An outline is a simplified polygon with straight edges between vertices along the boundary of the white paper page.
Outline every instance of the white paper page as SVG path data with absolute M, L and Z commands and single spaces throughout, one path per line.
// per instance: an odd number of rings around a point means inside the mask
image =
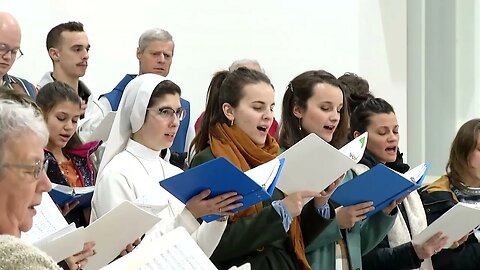
M 354 139 L 340 149 L 339 150 L 340 152 L 353 160 L 357 163 L 362 159 L 364 152 L 366 148 L 368 137 L 368 132 L 364 132 L 364 133 Z
M 438 232 L 442 232 L 448 236 L 448 240 L 444 248 L 448 248 L 456 241 L 460 239 L 471 231 L 477 226 L 480 225 L 480 209 L 468 204 L 462 203 L 458 203 L 450 209 L 431 224 L 419 234 L 413 237 L 412 242 L 414 244 L 421 244 L 427 241 L 431 237 Z
M 44 239 L 36 243 L 35 242 L 35 246 L 47 253 L 54 261 L 58 262 L 83 250 L 85 236 L 85 232 L 83 227 L 76 229 L 74 222 L 71 225 L 60 232 L 57 233 L 48 237 L 48 239 Z
M 52 184 L 52 189 L 54 189 L 63 193 L 71 195 L 76 194 L 86 194 L 94 191 L 95 186 L 81 187 L 73 187 L 62 185 L 56 184 Z
M 108 140 L 111 128 L 112 128 L 113 122 L 115 118 L 116 112 L 110 110 L 104 118 L 92 133 L 87 141 L 95 141 L 102 140 L 104 143 Z
M 68 224 L 63 216 L 47 192 L 42 193 L 42 201 L 40 205 L 35 208 L 37 212 L 33 219 L 33 225 L 31 229 L 27 232 L 21 234 L 21 239 L 22 239 L 30 243 L 34 243 L 50 235 L 67 227 Z
M 403 174 L 404 177 L 409 180 L 416 183 L 417 182 L 418 182 L 423 175 L 424 175 L 427 168 L 426 164 L 424 163 L 423 163 L 419 165 L 412 169 L 411 169 Z
M 157 241 L 149 243 L 147 247 L 135 250 L 127 255 L 115 261 L 102 269 L 105 270 L 143 270 L 158 269 L 193 270 L 212 270 L 217 269 L 183 227 L 179 227 L 162 237 Z M 143 242 L 139 247 L 144 244 Z
M 236 266 L 234 266 L 228 270 L 251 270 L 251 266 L 250 263 L 245 263 L 247 264 L 244 264 L 238 267 Z
M 88 259 L 88 264 L 83 268 L 84 270 L 97 269 L 104 266 L 120 254 L 128 244 L 133 242 L 140 237 L 155 225 L 161 219 L 156 216 L 149 213 L 137 207 L 131 202 L 126 201 L 121 204 L 107 213 L 85 228 L 86 234 L 86 241 L 96 241 L 96 254 Z
M 308 190 L 321 192 L 329 185 L 357 163 L 357 161 L 353 160 L 339 151 L 316 135 L 312 133 L 307 136 L 299 142 L 281 154 L 278 158 L 286 158 L 276 187 L 285 193 L 290 194 L 295 192 Z
M 272 160 L 256 167 L 245 172 L 246 175 L 254 181 L 265 190 L 269 187 L 275 178 L 275 177 L 280 166 L 280 161 L 276 158 Z

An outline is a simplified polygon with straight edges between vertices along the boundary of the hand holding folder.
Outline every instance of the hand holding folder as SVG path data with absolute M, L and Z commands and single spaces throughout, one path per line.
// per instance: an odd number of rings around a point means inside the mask
M 413 236 L 412 243 L 419 245 L 425 242 L 437 232 L 441 232 L 449 238 L 443 248 L 449 248 L 456 241 L 469 234 L 473 231 L 478 230 L 478 225 L 480 225 L 480 208 L 472 205 L 460 202 L 458 203 L 433 222 L 424 230 L 420 234 Z
M 49 193 L 54 202 L 58 205 L 63 208 L 65 204 L 74 202 L 79 201 L 77 208 L 87 208 L 91 206 L 91 200 L 93 196 L 94 186 L 84 187 L 73 187 L 56 184 L 52 184 L 52 189 Z
M 322 139 L 314 133 L 310 134 L 278 156 L 285 159 L 285 163 L 278 181 L 277 187 L 286 194 L 307 190 L 321 192 L 339 177 L 359 162 L 363 155 L 365 149 L 368 136 L 367 131 L 340 149 L 337 149 Z
M 411 192 L 421 187 L 429 167 L 429 164 L 422 164 L 410 170 L 404 174 L 399 173 L 389 168 L 382 164 L 378 164 L 366 172 L 339 186 L 332 196 L 331 199 L 340 205 L 345 206 L 349 206 L 372 201 L 374 204 L 375 209 L 366 215 L 370 216 L 387 207 L 390 203 L 406 196 Z
M 242 206 L 232 210 L 232 212 L 241 210 L 262 201 L 269 199 L 273 193 L 275 186 L 283 164 L 283 160 L 275 159 L 250 170 L 244 173 L 225 158 L 221 157 L 210 161 L 167 179 L 160 181 L 160 185 L 185 204 L 193 197 L 205 190 L 210 190 L 209 199 L 229 192 L 235 192 L 243 197 L 239 202 L 243 204 Z M 221 215 L 212 214 L 201 217 L 208 223 L 222 217 Z

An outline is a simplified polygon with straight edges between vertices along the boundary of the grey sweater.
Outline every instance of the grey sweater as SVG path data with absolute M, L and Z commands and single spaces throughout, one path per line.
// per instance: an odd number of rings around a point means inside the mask
M 0 235 L 0 270 L 15 270 L 19 269 L 32 270 L 58 270 L 60 269 L 56 263 L 44 252 L 21 240 L 13 236 L 7 235 Z

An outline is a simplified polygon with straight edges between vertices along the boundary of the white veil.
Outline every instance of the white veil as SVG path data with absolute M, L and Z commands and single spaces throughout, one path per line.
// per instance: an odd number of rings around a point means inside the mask
M 100 175 L 104 168 L 112 159 L 116 155 L 124 150 L 131 135 L 139 130 L 144 124 L 147 108 L 152 92 L 157 85 L 165 79 L 165 78 L 159 75 L 149 73 L 141 75 L 129 82 L 126 86 L 121 100 L 111 129 L 106 148 L 101 161 L 98 173 L 97 175 Z

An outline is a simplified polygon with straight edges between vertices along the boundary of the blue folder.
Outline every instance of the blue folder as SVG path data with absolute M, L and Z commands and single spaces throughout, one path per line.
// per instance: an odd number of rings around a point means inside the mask
M 339 186 L 331 196 L 332 200 L 342 206 L 350 206 L 365 202 L 373 201 L 375 209 L 367 214 L 368 217 L 387 207 L 393 201 L 406 196 L 413 191 L 421 187 L 422 183 L 430 166 L 428 162 L 425 166 L 425 170 L 417 182 L 412 179 L 408 179 L 382 164 L 379 164 L 362 174 Z
M 65 204 L 70 203 L 75 201 L 79 201 L 80 202 L 78 206 L 75 207 L 77 208 L 86 208 L 91 207 L 91 202 L 93 194 L 93 190 L 90 192 L 82 194 L 71 193 L 67 193 L 54 189 L 52 189 L 49 193 L 50 196 L 55 203 L 61 207 L 63 207 Z
M 243 172 L 223 157 L 219 157 L 167 179 L 160 181 L 160 185 L 181 201 L 185 203 L 194 196 L 207 189 L 211 190 L 210 198 L 229 192 L 236 192 L 244 198 L 236 202 L 242 202 L 244 205 L 231 211 L 234 212 L 239 211 L 260 202 L 270 199 L 284 163 L 284 159 L 279 159 L 280 165 L 270 186 L 266 190 L 249 177 Z M 207 215 L 202 217 L 203 221 L 210 222 L 223 217 L 219 215 Z

